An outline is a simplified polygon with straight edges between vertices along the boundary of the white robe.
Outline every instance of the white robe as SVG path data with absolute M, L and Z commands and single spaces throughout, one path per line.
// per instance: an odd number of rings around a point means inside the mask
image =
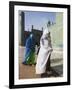
M 46 69 L 46 64 L 48 60 L 49 56 L 51 53 L 53 49 L 52 48 L 51 41 L 49 37 L 48 39 L 48 33 L 50 32 L 45 31 L 42 36 L 40 40 L 40 48 L 39 53 L 37 59 L 36 70 L 36 74 L 40 74 L 45 73 Z M 46 38 L 46 39 L 45 40 L 45 38 Z

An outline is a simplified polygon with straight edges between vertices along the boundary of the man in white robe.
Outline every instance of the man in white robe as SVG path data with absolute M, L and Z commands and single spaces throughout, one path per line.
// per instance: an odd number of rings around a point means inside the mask
M 41 74 L 46 73 L 46 68 L 48 60 L 48 59 L 50 56 L 53 50 L 52 48 L 51 41 L 50 33 L 48 29 L 48 28 L 44 30 L 40 40 L 40 48 L 39 53 L 37 59 L 36 70 L 36 74 Z

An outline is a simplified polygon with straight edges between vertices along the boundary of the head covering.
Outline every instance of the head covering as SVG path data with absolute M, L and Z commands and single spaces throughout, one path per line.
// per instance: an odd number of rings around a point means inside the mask
M 31 39 L 33 36 L 33 34 L 30 34 Z
M 43 34 L 42 37 L 46 37 L 46 34 L 47 36 L 50 32 L 48 28 L 47 28 L 43 30 Z

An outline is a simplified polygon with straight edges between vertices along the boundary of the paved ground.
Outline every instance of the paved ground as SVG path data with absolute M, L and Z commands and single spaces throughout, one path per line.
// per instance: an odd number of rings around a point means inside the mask
M 35 74 L 35 65 L 29 66 L 31 65 L 23 65 L 20 60 L 19 69 L 19 78 L 22 79 L 35 78 L 40 78 L 40 76 Z
M 41 78 L 41 76 L 40 75 L 37 75 L 35 74 L 35 65 L 30 66 L 30 65 L 23 65 L 22 62 L 23 61 L 23 56 L 24 56 L 24 49 L 23 48 L 20 48 L 19 53 L 20 56 L 19 56 L 19 79 L 29 79 L 29 78 Z M 51 74 L 48 74 L 48 76 L 47 77 L 61 77 L 63 75 L 63 59 L 62 59 L 62 53 L 60 52 L 60 53 L 59 52 L 57 53 L 56 51 L 54 51 L 55 52 L 55 54 L 53 53 L 51 58 L 51 66 L 52 68 L 51 68 L 52 73 Z M 45 75 L 44 77 L 46 77 Z M 59 54 L 58 53 L 59 53 Z

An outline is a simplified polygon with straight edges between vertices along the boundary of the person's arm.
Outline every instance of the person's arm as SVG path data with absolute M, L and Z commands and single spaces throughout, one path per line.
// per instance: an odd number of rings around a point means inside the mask
M 48 39 L 44 38 L 42 38 L 41 41 L 41 45 L 46 49 L 48 49 Z

